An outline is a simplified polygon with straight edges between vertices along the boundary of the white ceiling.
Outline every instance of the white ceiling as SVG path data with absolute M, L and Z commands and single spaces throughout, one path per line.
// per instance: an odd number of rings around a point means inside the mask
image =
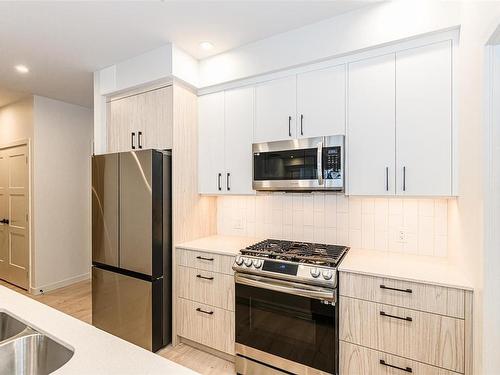
M 19 92 L 42 95 L 89 107 L 92 107 L 92 72 L 115 63 L 171 42 L 198 59 L 234 48 L 241 45 L 359 8 L 371 2 L 367 1 L 176 1 L 160 2 L 156 1 L 66 2 L 55 1 L 49 2 L 1 1 L 0 6 L 0 88 L 0 106 L 15 97 Z M 20 75 L 12 68 L 18 64 L 25 64 L 32 70 L 26 75 Z M 198 48 L 201 41 L 211 41 L 215 47 L 209 53 Z

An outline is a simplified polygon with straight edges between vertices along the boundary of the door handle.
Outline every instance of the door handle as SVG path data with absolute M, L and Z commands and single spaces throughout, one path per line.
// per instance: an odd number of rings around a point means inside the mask
M 230 191 L 230 173 L 227 173 L 226 180 L 227 190 Z
M 406 168 L 407 167 L 403 166 L 403 191 L 406 191 Z
M 389 191 L 389 167 L 386 167 L 386 191 Z
M 300 127 L 301 135 L 303 135 L 303 120 L 304 116 L 305 115 L 301 114 L 300 119 Z
M 412 322 L 414 320 L 410 317 L 401 317 L 385 313 L 384 311 L 380 311 L 380 315 L 383 316 L 396 319 L 408 321 L 408 322 Z
M 197 308 L 196 311 L 206 314 L 211 315 L 215 314 L 214 313 L 213 311 L 207 311 L 200 308 Z
M 218 173 L 218 190 L 220 191 L 222 190 L 221 183 L 221 178 L 222 174 L 220 173 Z
M 2 219 L 1 221 L 0 219 L 0 223 L 2 223 L 8 225 L 10 221 L 8 220 L 10 219 Z
M 142 135 L 142 133 L 140 130 L 138 133 L 138 148 L 141 149 L 142 149 L 141 139 Z
M 408 367 L 405 368 L 401 367 L 400 367 L 386 363 L 385 360 L 381 360 L 378 362 L 382 365 L 392 368 L 400 370 L 405 372 L 412 373 L 412 368 Z
M 132 132 L 131 135 L 131 148 L 134 149 L 136 148 L 134 144 L 135 140 L 135 132 Z
M 201 279 L 210 280 L 214 280 L 214 277 L 207 277 L 200 274 L 197 274 L 196 277 Z
M 291 121 L 292 117 L 290 116 L 288 116 L 288 123 L 289 137 L 291 137 L 292 136 L 291 131 Z

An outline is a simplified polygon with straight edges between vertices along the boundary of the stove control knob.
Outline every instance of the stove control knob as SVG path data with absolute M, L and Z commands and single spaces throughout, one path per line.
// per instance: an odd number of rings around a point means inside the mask
M 312 268 L 310 271 L 311 276 L 315 278 L 319 277 L 320 275 L 320 270 L 317 268 Z
M 323 270 L 322 274 L 324 279 L 327 280 L 333 279 L 332 278 L 333 274 L 331 270 Z
M 239 255 L 238 255 L 235 260 L 235 262 L 238 266 L 242 266 L 243 265 L 243 261 L 244 261 L 242 257 Z
M 246 258 L 248 259 L 244 259 L 244 262 L 245 266 L 250 267 L 252 264 L 252 259 Z
M 259 259 L 254 259 L 253 262 L 254 267 L 256 268 L 260 268 L 262 265 L 262 261 Z

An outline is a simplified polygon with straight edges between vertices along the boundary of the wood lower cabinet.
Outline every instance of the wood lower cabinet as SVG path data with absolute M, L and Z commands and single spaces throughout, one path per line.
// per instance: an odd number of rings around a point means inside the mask
M 176 317 L 177 335 L 184 338 L 226 355 L 234 356 L 235 336 L 235 286 L 232 266 L 234 262 L 234 256 L 217 254 L 209 252 L 197 251 L 176 248 L 176 280 L 174 294 L 176 305 Z
M 348 374 L 353 375 L 392 375 L 410 373 L 414 375 L 458 375 L 459 373 L 450 371 L 437 367 L 428 365 L 415 361 L 371 349 L 345 342 L 342 342 L 340 346 L 340 365 L 339 374 L 344 375 Z
M 178 312 L 180 317 L 178 327 L 178 334 L 181 336 L 209 347 L 229 354 L 234 354 L 234 350 L 235 332 L 234 334 L 235 320 L 234 313 L 230 311 L 188 300 L 179 297 L 177 301 L 178 307 Z
M 406 373 L 440 375 L 463 374 L 472 375 L 472 291 L 382 277 L 362 275 L 348 272 L 341 272 L 339 283 L 340 298 L 339 303 L 340 375 L 370 375 Z

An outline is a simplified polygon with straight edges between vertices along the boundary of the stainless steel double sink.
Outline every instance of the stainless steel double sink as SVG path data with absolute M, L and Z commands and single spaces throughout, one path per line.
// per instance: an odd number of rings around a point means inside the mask
M 44 334 L 39 332 L 5 312 L 0 312 L 0 375 L 45 375 L 53 372 L 61 367 L 70 360 L 74 353 L 72 350 L 60 344 Z

